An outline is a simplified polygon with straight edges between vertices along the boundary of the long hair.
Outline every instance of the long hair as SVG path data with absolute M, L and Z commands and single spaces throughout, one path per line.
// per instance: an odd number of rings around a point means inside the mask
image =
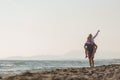
M 91 41 L 92 37 L 92 34 L 89 34 L 88 38 L 87 36 L 87 41 Z

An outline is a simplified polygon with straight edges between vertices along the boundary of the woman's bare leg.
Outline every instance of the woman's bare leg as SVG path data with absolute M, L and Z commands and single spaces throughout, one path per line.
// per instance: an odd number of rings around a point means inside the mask
M 94 66 L 94 60 L 93 56 L 91 60 L 92 66 L 93 68 Z
M 90 67 L 92 67 L 91 58 L 89 58 L 89 63 Z

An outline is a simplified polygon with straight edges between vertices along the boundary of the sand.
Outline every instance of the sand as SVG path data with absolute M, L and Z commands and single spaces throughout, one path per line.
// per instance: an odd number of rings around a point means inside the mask
M 35 73 L 26 72 L 19 75 L 11 76 L 7 78 L 1 79 L 2 80 L 120 80 L 120 64 L 110 64 L 112 65 L 107 65 L 97 66 L 92 68 L 88 67 L 79 68 L 75 68 L 59 69 L 55 69 L 57 70 L 43 72 Z

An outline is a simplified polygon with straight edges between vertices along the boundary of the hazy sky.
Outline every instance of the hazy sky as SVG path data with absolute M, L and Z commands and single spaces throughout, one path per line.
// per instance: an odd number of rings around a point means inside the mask
M 95 40 L 96 44 L 98 45 L 98 49 L 96 55 L 97 58 L 120 58 L 120 27 L 120 0 L 0 0 L 0 58 L 4 58 L 12 56 L 23 56 L 44 55 L 62 55 L 71 52 L 72 50 L 74 55 L 74 51 L 76 51 L 80 52 L 81 56 L 84 57 L 84 50 L 83 46 L 89 33 L 95 34 L 98 29 L 100 29 L 100 33 Z

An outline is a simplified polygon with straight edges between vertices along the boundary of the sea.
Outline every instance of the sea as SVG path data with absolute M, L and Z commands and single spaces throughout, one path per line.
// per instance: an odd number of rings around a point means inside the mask
M 20 74 L 25 72 L 29 72 L 33 73 L 38 72 L 49 71 L 57 69 L 69 68 L 73 67 L 71 68 L 85 67 L 89 67 L 89 65 L 88 60 L 0 60 L 0 76 L 4 76 L 4 77 L 13 75 Z M 107 65 L 114 64 L 120 64 L 120 59 L 101 59 L 99 60 L 95 60 L 95 66 Z

